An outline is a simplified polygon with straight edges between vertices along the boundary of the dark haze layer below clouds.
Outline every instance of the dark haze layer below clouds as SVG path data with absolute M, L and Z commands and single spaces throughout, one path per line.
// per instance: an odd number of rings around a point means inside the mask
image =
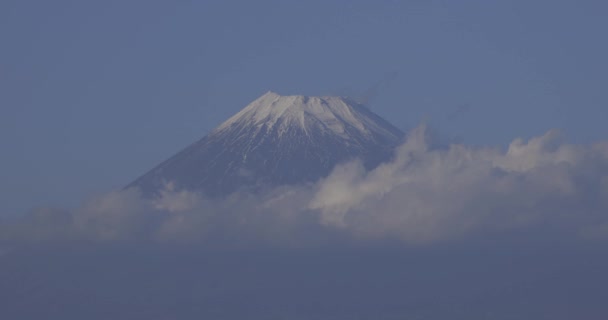
M 66 319 L 506 319 L 605 319 L 608 309 L 604 303 L 608 262 L 605 246 L 608 235 L 608 144 L 604 142 L 587 145 L 566 144 L 554 130 L 525 142 L 516 138 L 506 151 L 498 148 L 474 148 L 463 145 L 435 146 L 423 125 L 411 132 L 392 160 L 368 172 L 357 160 L 337 167 L 331 175 L 313 185 L 283 187 L 260 194 L 236 193 L 224 199 L 211 199 L 169 184 L 158 199 L 145 199 L 134 189 L 115 191 L 92 198 L 76 209 L 42 208 L 0 226 L 0 318 L 17 319 L 61 318 Z
M 518 246 L 465 248 L 454 246 L 421 249 L 343 250 L 267 250 L 221 251 L 187 250 L 176 248 L 160 248 L 101 246 L 73 247 L 53 248 L 37 247 L 5 254 L 0 259 L 0 316 L 10 319 L 339 319 L 603 319 L 608 311 L 604 301 L 608 260 L 605 250 Z

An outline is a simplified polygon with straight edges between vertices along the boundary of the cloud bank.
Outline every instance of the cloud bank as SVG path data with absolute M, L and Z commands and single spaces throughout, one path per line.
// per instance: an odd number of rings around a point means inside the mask
M 482 236 L 546 236 L 589 241 L 603 241 L 608 238 L 608 142 L 583 145 L 565 143 L 556 130 L 526 141 L 516 138 L 505 151 L 497 147 L 472 147 L 460 144 L 435 147 L 425 125 L 410 132 L 392 160 L 368 172 L 358 160 L 337 166 L 329 176 L 311 185 L 282 187 L 259 194 L 235 193 L 223 199 L 212 199 L 170 184 L 154 199 L 144 198 L 137 189 L 115 191 L 92 198 L 73 210 L 46 208 L 37 209 L 21 219 L 0 224 L 0 240 L 6 242 L 66 241 L 78 239 L 100 242 L 132 241 L 137 242 L 231 244 L 245 245 L 259 243 L 284 246 L 299 246 L 339 242 L 364 244 L 387 241 L 407 245 L 422 245 L 454 241 Z

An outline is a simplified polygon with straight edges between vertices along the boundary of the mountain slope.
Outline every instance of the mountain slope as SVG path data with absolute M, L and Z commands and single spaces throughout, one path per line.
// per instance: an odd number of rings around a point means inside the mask
M 145 194 L 153 194 L 171 181 L 178 188 L 199 190 L 213 196 L 226 195 L 241 188 L 254 189 L 289 184 L 312 182 L 328 174 L 336 164 L 355 158 L 362 158 L 369 168 L 390 157 L 392 150 L 402 139 L 402 132 L 364 107 L 345 98 L 334 97 L 281 96 L 270 91 L 254 101 L 203 138 L 167 160 L 129 185 L 141 188 Z

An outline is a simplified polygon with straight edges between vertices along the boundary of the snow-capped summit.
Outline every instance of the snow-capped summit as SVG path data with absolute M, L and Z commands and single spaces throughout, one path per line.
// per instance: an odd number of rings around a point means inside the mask
M 361 158 L 368 167 L 372 167 L 389 158 L 393 149 L 402 140 L 402 132 L 363 106 L 343 97 L 326 96 L 322 97 L 296 95 L 281 96 L 273 92 L 267 92 L 216 128 L 209 134 L 161 164 L 129 185 L 139 187 L 147 194 L 153 194 L 170 182 L 178 188 L 199 190 L 211 195 L 225 195 L 242 188 L 253 189 L 289 184 L 312 182 L 327 175 L 336 164 L 355 158 Z
M 286 132 L 291 128 L 298 128 L 306 133 L 312 130 L 328 130 L 349 140 L 348 130 L 357 130 L 359 134 L 370 135 L 371 131 L 388 136 L 396 135 L 394 130 L 385 128 L 378 123 L 377 119 L 370 119 L 369 111 L 343 97 L 326 96 L 322 97 L 311 97 L 299 95 L 281 96 L 273 92 L 269 91 L 219 126 L 218 130 L 230 129 L 241 124 L 255 125 L 261 130 L 264 125 L 269 129 L 277 125 L 279 134 Z

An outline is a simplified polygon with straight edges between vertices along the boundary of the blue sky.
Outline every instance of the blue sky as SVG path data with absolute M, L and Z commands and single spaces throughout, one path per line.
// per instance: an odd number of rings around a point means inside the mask
M 362 95 L 377 84 L 382 83 L 369 103 L 371 109 L 406 131 L 424 120 L 443 136 L 473 145 L 505 145 L 517 137 L 529 138 L 558 127 L 571 142 L 583 143 L 604 139 L 607 135 L 608 101 L 604 88 L 608 80 L 608 44 L 605 40 L 607 3 L 600 1 L 286 1 L 23 1 L 5 0 L 0 3 L 0 146 L 3 155 L 0 170 L 0 212 L 17 214 L 37 205 L 75 205 L 88 195 L 120 187 L 200 137 L 268 89 L 283 94 Z

